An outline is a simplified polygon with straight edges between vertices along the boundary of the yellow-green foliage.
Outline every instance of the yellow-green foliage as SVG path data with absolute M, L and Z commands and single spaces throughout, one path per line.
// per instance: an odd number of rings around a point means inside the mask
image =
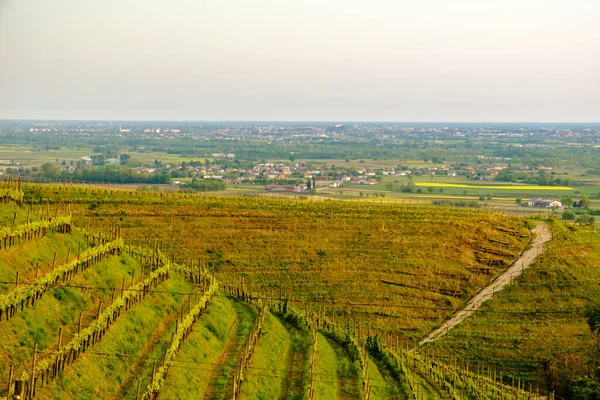
M 51 229 L 67 224 L 71 224 L 71 215 L 61 215 L 52 218 L 38 221 L 35 221 L 28 224 L 23 224 L 12 227 L 5 226 L 0 228 L 0 240 L 10 236 L 17 237 L 24 236 L 28 232 L 35 231 L 41 229 L 48 230 L 46 229 Z
M 106 330 L 108 322 L 114 322 L 119 311 L 124 311 L 126 307 L 127 302 L 130 298 L 137 297 L 144 287 L 151 287 L 154 280 L 158 280 L 159 277 L 169 270 L 166 265 L 152 272 L 143 280 L 131 286 L 99 313 L 98 317 L 82 330 L 78 333 L 67 343 L 63 345 L 50 355 L 46 357 L 36 365 L 35 374 L 46 370 L 58 360 L 68 355 L 72 351 L 82 351 L 85 341 L 94 333 Z M 206 303 L 207 298 L 203 297 L 197 307 Z M 184 321 L 189 327 L 190 321 L 186 320 Z M 25 380 L 29 375 L 26 373 L 23 375 Z M 169 347 L 170 353 L 174 351 Z
M 12 201 L 20 205 L 22 205 L 24 197 L 24 194 L 22 190 L 22 183 L 20 180 L 14 181 L 10 177 L 4 182 L 0 183 L 0 202 L 3 203 L 10 202 Z
M 507 287 L 480 310 L 435 345 L 439 354 L 454 354 L 472 363 L 474 368 L 480 365 L 504 371 L 506 379 L 524 379 L 529 384 L 549 390 L 564 390 L 563 385 L 574 377 L 587 372 L 587 357 L 594 345 L 595 339 L 590 332 L 583 313 L 586 308 L 600 303 L 600 292 L 597 287 L 600 280 L 600 234 L 594 230 L 563 225 L 558 222 L 552 222 L 554 238 L 548 245 L 548 252 L 540 257 L 531 269 L 527 270 L 516 280 L 515 285 Z

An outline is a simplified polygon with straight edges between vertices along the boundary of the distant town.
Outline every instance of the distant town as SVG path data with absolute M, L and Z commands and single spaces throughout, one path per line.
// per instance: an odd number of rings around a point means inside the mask
M 481 206 L 488 204 L 505 207 L 517 204 L 539 209 L 575 208 L 589 210 L 600 209 L 600 124 L 362 123 L 327 123 L 94 121 L 6 121 L 0 121 L 0 174 L 37 182 L 80 182 L 100 184 L 130 184 L 140 188 L 154 185 L 184 190 L 282 194 L 287 195 L 310 195 L 340 199 L 383 198 L 416 199 L 438 205 Z

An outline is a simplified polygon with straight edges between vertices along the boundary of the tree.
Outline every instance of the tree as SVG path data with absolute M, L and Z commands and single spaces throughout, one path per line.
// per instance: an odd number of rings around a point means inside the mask
M 568 207 L 572 207 L 574 202 L 572 198 L 570 197 L 569 197 L 561 200 L 563 206 Z
M 97 166 L 101 166 L 105 164 L 105 159 L 104 155 L 100 154 L 96 155 L 92 155 L 91 157 L 91 161 L 92 165 Z
M 562 219 L 572 221 L 576 219 L 576 215 L 575 212 L 569 210 L 565 210 L 562 214 Z
M 584 214 L 577 217 L 576 222 L 583 225 L 589 225 L 593 226 L 595 222 L 595 218 L 591 215 L 587 214 Z
M 41 167 L 41 174 L 44 178 L 49 179 L 56 179 L 60 177 L 61 171 L 59 167 L 51 163 L 44 163 Z
M 591 332 L 596 335 L 597 344 L 589 350 L 587 357 L 587 365 L 588 373 L 575 379 L 575 384 L 572 389 L 571 398 L 577 399 L 594 400 L 600 399 L 600 341 L 598 337 L 600 334 L 600 309 L 596 307 L 590 307 L 585 311 L 584 315 L 587 319 L 588 325 Z
M 515 200 L 516 204 L 520 204 L 522 203 L 522 199 L 519 197 L 518 196 Z
M 581 207 L 588 210 L 590 203 L 588 196 L 586 194 L 582 194 L 581 197 Z
M 128 163 L 130 159 L 130 155 L 128 154 L 120 154 L 119 158 L 120 160 L 120 164 L 123 165 L 127 164 Z
M 600 334 L 600 308 L 591 307 L 586 310 L 584 315 L 587 318 L 587 322 L 591 332 Z

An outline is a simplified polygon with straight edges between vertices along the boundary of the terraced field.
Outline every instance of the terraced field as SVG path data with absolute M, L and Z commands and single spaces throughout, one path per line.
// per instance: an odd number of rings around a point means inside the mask
M 208 197 L 44 186 L 25 189 L 21 206 L 14 199 L 0 204 L 0 227 L 5 229 L 10 245 L 0 248 L 0 399 L 19 393 L 23 398 L 97 399 L 413 399 L 496 398 L 502 394 L 535 397 L 526 386 L 548 376 L 548 372 L 528 365 L 523 353 L 532 361 L 552 356 L 550 373 L 561 373 L 561 353 L 548 350 L 546 343 L 565 344 L 574 335 L 579 338 L 568 350 L 583 354 L 593 337 L 586 332 L 581 310 L 595 300 L 592 294 L 575 291 L 573 284 L 589 278 L 593 281 L 596 233 L 552 223 L 556 239 L 549 243 L 549 253 L 518 278 L 518 284 L 483 305 L 483 311 L 500 307 L 508 313 L 477 312 L 433 347 L 418 347 L 415 353 L 406 351 L 467 302 L 523 252 L 531 237 L 532 222 L 479 210 L 335 202 L 313 202 L 258 197 Z M 547 329 L 520 331 L 519 351 L 512 351 L 502 335 L 513 334 L 521 315 L 559 318 L 545 325 Z M 551 325 L 569 327 L 561 331 L 564 343 L 556 336 L 541 337 Z M 569 325 L 565 313 L 543 311 L 574 307 Z M 51 220 L 62 224 L 40 228 L 34 222 Z M 541 395 L 561 388 L 538 384 Z M 542 287 L 535 292 L 535 312 L 530 287 Z M 567 301 L 547 300 L 551 293 Z
M 173 205 L 99 205 L 90 210 L 88 204 L 73 205 L 75 220 L 83 224 L 92 223 L 96 229 L 119 223 L 124 235 L 137 244 L 148 243 L 143 238 L 156 239 L 181 262 L 199 262 L 226 283 L 243 276 L 247 285 L 272 298 L 288 298 L 316 309 L 324 306 L 328 315 L 371 326 L 373 331 L 389 332 L 414 341 L 437 326 L 511 263 L 520 253 L 530 239 L 528 224 L 517 218 L 480 211 L 445 208 L 347 203 L 333 201 L 317 202 L 261 198 L 199 197 L 185 198 L 189 205 L 177 205 L 182 201 L 177 194 L 164 195 L 173 200 Z

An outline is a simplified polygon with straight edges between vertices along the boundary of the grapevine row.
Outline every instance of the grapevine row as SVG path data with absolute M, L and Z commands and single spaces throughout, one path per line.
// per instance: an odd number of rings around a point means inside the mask
M 29 284 L 24 284 L 5 294 L 0 296 L 0 322 L 4 314 L 6 320 L 14 316 L 19 308 L 23 311 L 25 307 L 34 306 L 36 301 L 40 298 L 45 291 L 50 289 L 61 280 L 65 283 L 78 273 L 109 256 L 121 253 L 124 242 L 120 238 L 93 248 L 89 248 L 80 253 L 78 258 L 47 273 L 42 277 Z
M 10 176 L 0 188 L 0 203 L 6 203 L 12 201 L 16 202 L 19 206 L 23 206 L 24 194 L 22 188 L 22 180 L 13 181 Z
M 380 346 L 380 350 L 395 362 L 396 366 L 404 376 L 408 377 L 411 373 L 410 365 L 417 370 L 422 377 L 446 394 L 450 398 L 456 400 L 463 399 L 467 395 L 482 399 L 493 398 L 539 399 L 538 395 L 526 390 L 520 381 L 516 382 L 516 386 L 506 385 L 502 380 L 502 375 L 494 376 L 488 373 L 489 376 L 471 371 L 463 365 L 459 365 L 455 362 L 446 363 L 438 361 L 434 361 L 429 357 L 423 357 L 418 354 L 407 352 L 399 357 L 392 348 L 385 346 Z M 317 315 L 310 318 L 307 310 L 303 313 L 297 312 L 287 304 L 286 309 L 288 313 L 294 314 L 308 326 L 314 329 L 322 329 L 348 341 L 358 355 L 361 367 L 362 395 L 364 399 L 370 399 L 370 378 L 368 370 L 368 360 L 367 351 L 349 331 L 341 328 L 334 323 L 326 319 L 325 313 L 320 310 Z M 225 290 L 237 297 L 244 299 L 252 299 L 242 284 L 236 286 L 224 285 Z M 313 361 L 311 357 L 310 377 L 308 393 L 308 399 L 312 399 L 314 394 L 312 383 L 314 371 Z M 408 380 L 414 399 L 419 394 L 419 388 Z M 313 346 L 317 343 L 313 340 Z
M 355 349 L 358 353 L 361 370 L 362 392 L 364 400 L 369 400 L 371 391 L 369 365 L 368 354 L 364 346 L 364 341 L 362 347 L 353 335 L 348 335 L 348 339 L 350 343 Z
M 122 292 L 120 297 L 116 299 L 87 327 L 79 332 L 67 343 L 35 365 L 31 372 L 26 371 L 22 374 L 21 381 L 28 383 L 26 398 L 33 396 L 38 383 L 42 386 L 46 384 L 68 365 L 76 361 L 80 354 L 99 342 L 107 331 L 120 316 L 123 310 L 128 310 L 136 304 L 140 302 L 156 287 L 169 278 L 170 266 L 168 264 L 150 273 L 148 277 Z
M 244 373 L 249 364 L 257 343 L 263 329 L 267 303 L 263 301 L 263 304 L 245 345 L 240 360 L 240 366 L 238 371 L 233 378 L 233 395 L 232 399 L 234 400 L 238 399 L 241 390 L 241 386 L 244 380 Z
M 519 379 L 516 387 L 503 383 L 502 374 L 498 375 L 494 372 L 493 377 L 490 371 L 488 371 L 488 377 L 481 373 L 470 370 L 468 364 L 459 363 L 451 361 L 447 363 L 438 361 L 430 354 L 426 352 L 425 356 L 415 353 L 406 353 L 406 359 L 409 366 L 412 362 L 413 367 L 421 371 L 440 386 L 454 399 L 459 399 L 464 398 L 465 394 L 472 395 L 479 399 L 496 398 L 535 399 L 540 399 L 539 395 L 526 390 Z
M 314 377 L 316 373 L 316 368 L 317 346 L 317 342 L 318 332 L 315 326 L 313 329 L 313 338 L 311 355 L 309 375 L 309 384 L 308 397 L 307 395 L 308 400 L 315 400 Z
M 194 325 L 206 309 L 207 305 L 211 298 L 216 292 L 218 288 L 218 284 L 215 279 L 211 279 L 208 288 L 203 294 L 197 303 L 188 313 L 181 323 L 177 324 L 173 338 L 170 345 L 167 350 L 161 367 L 153 374 L 151 384 L 148 386 L 147 391 L 142 397 L 142 399 L 156 399 L 161 388 L 166 378 L 167 373 L 173 362 L 183 343 L 191 333 Z
M 445 208 L 401 203 L 388 201 L 380 203 L 350 202 L 295 199 L 259 196 L 249 196 L 225 198 L 209 194 L 144 191 L 136 191 L 128 189 L 118 189 L 94 187 L 57 185 L 49 184 L 25 184 L 25 190 L 35 203 L 43 201 L 86 203 L 93 201 L 100 201 L 106 204 L 144 204 L 193 205 L 219 215 L 219 208 L 228 209 L 246 210 L 259 209 L 266 206 L 273 211 L 282 210 L 294 210 L 303 212 L 310 216 L 332 218 L 332 209 L 342 214 L 347 213 L 360 213 L 369 214 L 372 209 L 380 209 L 387 206 L 392 212 L 398 212 L 412 216 L 421 215 L 426 217 L 430 214 L 445 216 L 471 216 L 476 214 L 483 216 L 496 216 L 497 212 L 491 210 L 444 207 Z M 56 192 L 65 192 L 56 198 Z M 66 194 L 70 195 L 69 200 L 65 199 Z
M 52 218 L 23 224 L 12 228 L 6 227 L 0 228 L 0 247 L 6 248 L 15 245 L 17 239 L 21 240 L 22 239 L 28 240 L 46 235 L 48 230 L 61 233 L 70 233 L 72 228 L 71 229 L 72 215 L 62 215 Z

